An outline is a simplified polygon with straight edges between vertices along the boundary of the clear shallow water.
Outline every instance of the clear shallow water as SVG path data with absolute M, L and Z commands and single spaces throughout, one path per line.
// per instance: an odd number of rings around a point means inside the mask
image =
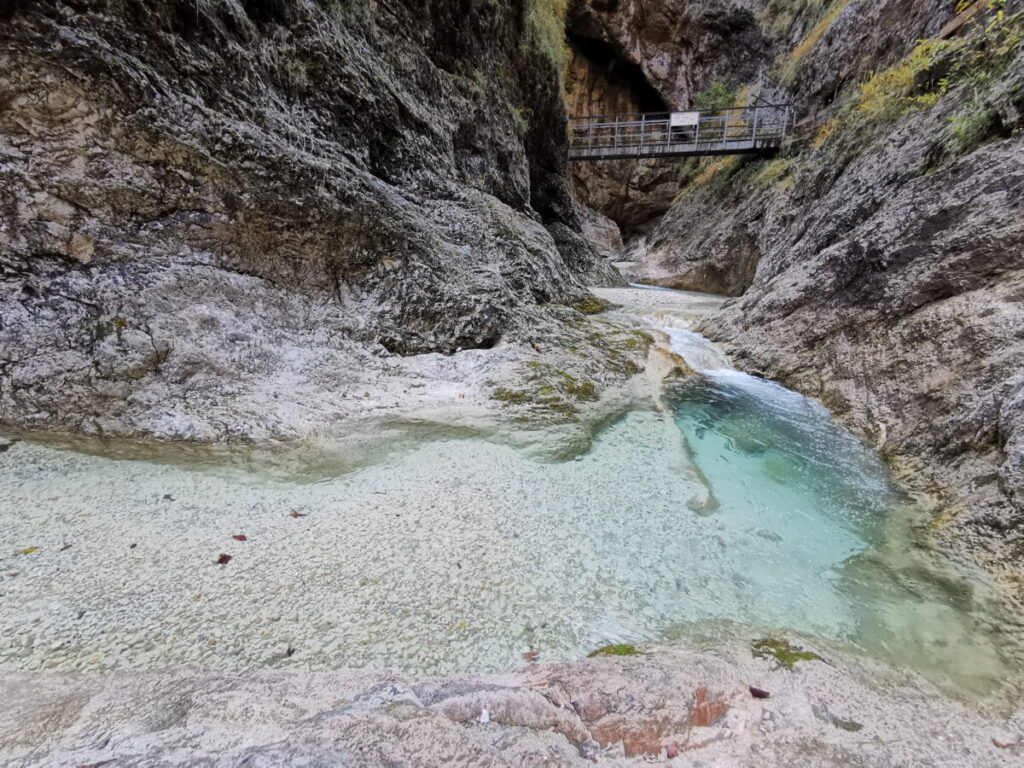
M 303 484 L 80 455 L 20 443 L 0 457 L 0 544 L 6 553 L 37 545 L 32 555 L 4 557 L 0 667 L 10 669 L 142 668 L 184 663 L 218 668 L 392 666 L 419 672 L 497 671 L 523 663 L 522 653 L 537 650 L 542 660 L 579 657 L 603 644 L 710 635 L 752 637 L 788 629 L 905 664 L 952 688 L 986 692 L 1010 676 L 1016 641 L 986 603 L 985 590 L 921 547 L 908 532 L 912 511 L 890 484 L 884 465 L 813 402 L 773 384 L 730 370 L 719 350 L 697 335 L 680 328 L 668 330 L 676 349 L 703 373 L 668 392 L 668 412 L 635 411 L 601 433 L 588 453 L 566 463 L 538 463 L 507 447 L 476 439 L 440 440 L 349 475 Z M 220 552 L 233 554 L 228 566 L 214 564 Z M 715 503 L 704 504 L 700 475 Z
M 694 461 L 713 491 L 717 504 L 714 513 L 728 526 L 730 547 L 718 565 L 747 584 L 742 603 L 719 607 L 744 624 L 784 627 L 848 643 L 866 652 L 918 669 L 939 684 L 982 692 L 999 687 L 1011 669 L 1005 656 L 1013 639 L 985 616 L 985 588 L 953 573 L 951 568 L 919 547 L 908 526 L 913 514 L 910 502 L 892 486 L 885 463 L 831 419 L 824 407 L 774 383 L 732 370 L 706 370 L 672 389 L 668 396 L 678 425 L 686 436 Z

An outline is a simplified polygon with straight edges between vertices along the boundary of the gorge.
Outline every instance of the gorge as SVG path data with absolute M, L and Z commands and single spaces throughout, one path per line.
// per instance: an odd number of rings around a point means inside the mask
M 9 765 L 641 765 L 1015 765 L 1024 757 L 1024 570 L 1024 357 L 1024 149 L 1024 9 L 1012 2 L 917 0 L 21 0 L 0 6 L 0 701 L 0 753 Z M 799 112 L 795 135 L 770 156 L 567 163 L 568 115 L 717 109 L 744 103 L 759 80 Z

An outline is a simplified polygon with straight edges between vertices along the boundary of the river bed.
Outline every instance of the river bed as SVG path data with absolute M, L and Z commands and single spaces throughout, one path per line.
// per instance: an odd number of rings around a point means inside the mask
M 890 482 L 885 465 L 811 400 L 733 369 L 720 351 L 689 328 L 720 301 L 715 297 L 634 288 L 608 292 L 638 323 L 662 328 L 698 374 L 668 388 L 663 404 L 634 410 L 601 432 L 588 452 L 568 462 L 540 462 L 500 443 L 479 439 L 438 439 L 356 472 L 310 482 L 153 462 L 111 459 L 18 441 L 0 456 L 0 531 L 2 595 L 0 670 L 143 670 L 184 664 L 221 669 L 387 667 L 428 674 L 501 671 L 526 662 L 578 658 L 605 644 L 801 633 L 823 644 L 883 658 L 922 673 L 948 690 L 988 695 L 1012 682 L 1017 640 L 993 612 L 983 578 L 957 570 L 912 537 L 913 506 Z M 714 503 L 692 505 L 704 482 Z

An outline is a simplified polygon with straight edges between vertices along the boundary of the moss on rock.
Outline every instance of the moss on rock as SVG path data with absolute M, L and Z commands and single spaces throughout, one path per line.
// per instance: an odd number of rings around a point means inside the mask
M 588 658 L 611 656 L 627 656 L 638 655 L 638 652 L 633 644 L 614 644 L 605 646 L 588 654 Z
M 793 670 L 796 663 L 803 661 L 823 661 L 822 657 L 812 652 L 801 649 L 782 639 L 763 638 L 752 643 L 753 656 L 760 658 L 773 658 L 778 662 L 779 666 L 788 670 Z
M 585 298 L 571 304 L 572 308 L 584 314 L 598 314 L 608 309 L 610 304 L 594 296 L 590 295 Z
M 492 394 L 492 399 L 508 404 L 522 404 L 531 402 L 533 398 L 532 394 L 525 390 L 514 390 L 503 388 L 496 388 Z

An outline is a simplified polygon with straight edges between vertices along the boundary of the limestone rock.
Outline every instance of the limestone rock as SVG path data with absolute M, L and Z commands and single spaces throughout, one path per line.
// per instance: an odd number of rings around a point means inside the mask
M 195 441 L 295 440 L 331 423 L 363 414 L 346 394 L 387 378 L 413 384 L 425 366 L 410 358 L 506 346 L 506 359 L 551 333 L 577 333 L 548 307 L 585 298 L 585 284 L 616 282 L 615 272 L 584 240 L 565 178 L 565 115 L 555 61 L 542 45 L 540 28 L 510 4 L 485 4 L 469 15 L 455 1 L 376 3 L 94 0 L 70 4 L 54 1 L 3 6 L 0 36 L 0 428 Z
M 862 681 L 835 664 L 808 664 L 797 673 L 778 669 L 752 657 L 749 648 L 735 646 L 700 652 L 662 648 L 638 657 L 594 659 L 556 665 L 535 665 L 500 676 L 420 679 L 396 673 L 353 670 L 325 673 L 264 672 L 242 675 L 197 671 L 95 675 L 13 675 L 1 680 L 10 706 L 0 711 L 0 755 L 8 765 L 135 763 L 236 765 L 242 761 L 267 766 L 311 763 L 353 766 L 519 766 L 543 762 L 566 766 L 637 766 L 675 755 L 704 764 L 755 768 L 771 764 L 813 768 L 850 765 L 952 768 L 967 765 L 1010 765 L 1020 748 L 1021 713 L 1006 719 L 983 716 L 969 707 L 929 693 L 926 683 L 877 667 Z M 757 699 L 749 693 L 749 680 L 772 691 L 771 699 Z

